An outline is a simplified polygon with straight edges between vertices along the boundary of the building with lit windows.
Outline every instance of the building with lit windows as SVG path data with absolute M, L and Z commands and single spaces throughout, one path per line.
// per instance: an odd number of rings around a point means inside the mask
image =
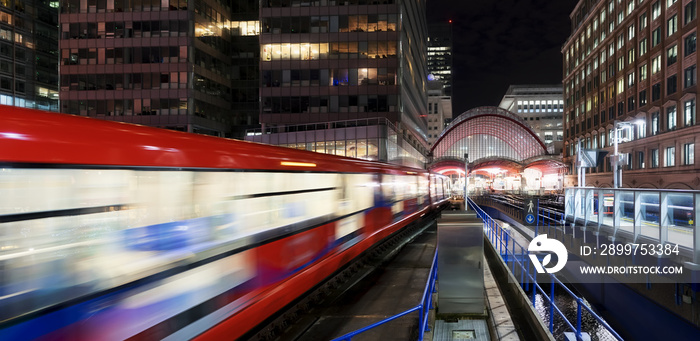
M 263 130 L 249 132 L 245 139 L 332 154 L 422 166 L 427 152 L 427 82 L 425 1 L 413 0 L 404 1 L 386 0 L 378 1 L 356 0 L 270 0 L 261 2 L 260 16 L 262 33 L 260 37 L 261 101 L 260 121 Z M 323 131 L 317 130 L 326 123 L 328 128 Z
M 235 122 L 232 111 L 232 90 L 234 78 L 232 74 L 233 35 L 247 34 L 258 25 L 255 21 L 232 22 L 232 3 L 213 0 L 166 0 L 162 1 L 148 0 L 125 1 L 121 0 L 67 0 L 61 2 L 59 47 L 60 51 L 60 88 L 61 112 L 198 133 L 221 136 L 229 135 Z
M 428 26 L 428 69 L 435 79 L 441 81 L 443 86 L 444 93 L 447 97 L 452 95 L 452 59 L 453 48 L 451 20 L 447 23 L 434 23 Z
M 232 10 L 231 34 L 232 38 L 231 54 L 232 58 L 231 84 L 232 88 L 232 122 L 233 130 L 230 137 L 243 139 L 246 130 L 259 126 L 260 98 L 259 100 L 260 78 L 259 66 L 260 62 L 260 51 L 259 36 L 260 32 L 259 13 L 259 0 L 236 0 L 231 2 Z
M 607 150 L 612 155 L 616 141 L 621 155 L 620 169 L 624 170 L 620 187 L 700 189 L 699 168 L 695 160 L 697 139 L 700 132 L 696 116 L 698 52 L 696 44 L 698 25 L 696 0 L 639 0 L 627 1 L 615 0 L 601 1 L 581 0 L 571 14 L 572 32 L 562 50 L 564 62 L 565 136 L 565 160 L 571 165 L 570 174 L 577 174 L 574 166 L 578 142 L 584 148 Z M 596 168 L 587 168 L 586 185 L 600 187 L 613 187 L 612 165 L 609 158 Z M 576 185 L 576 175 L 567 177 L 567 186 Z
M 562 124 L 564 104 L 563 103 L 563 91 L 561 85 L 511 85 L 502 99 L 499 105 L 500 108 L 507 110 L 523 118 L 524 120 L 540 139 L 542 139 L 547 145 L 557 141 L 563 141 L 563 129 Z
M 58 111 L 58 63 L 56 53 L 58 42 L 58 35 L 56 29 L 58 22 L 58 1 L 38 1 L 34 0 L 18 1 L 0 0 L 0 104 L 54 111 Z

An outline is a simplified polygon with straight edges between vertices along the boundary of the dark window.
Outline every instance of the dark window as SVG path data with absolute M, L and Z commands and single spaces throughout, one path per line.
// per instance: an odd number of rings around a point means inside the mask
M 684 87 L 686 88 L 692 86 L 696 84 L 696 65 L 692 65 L 684 70 Z
M 683 55 L 687 56 L 695 52 L 696 50 L 696 34 L 695 32 L 684 38 L 685 51 Z
M 667 78 L 667 95 L 669 95 L 675 93 L 677 90 L 677 75 L 673 75 Z
M 628 99 L 628 112 L 635 110 L 635 98 L 634 96 L 630 96 Z
M 647 93 L 646 89 L 639 92 L 639 105 L 640 107 L 646 105 L 647 103 Z
M 660 86 L 662 85 L 659 83 L 652 85 L 652 102 L 660 99 L 661 90 Z
M 623 115 L 624 111 L 624 102 L 619 102 L 618 105 L 618 110 L 617 115 L 618 117 L 622 115 Z

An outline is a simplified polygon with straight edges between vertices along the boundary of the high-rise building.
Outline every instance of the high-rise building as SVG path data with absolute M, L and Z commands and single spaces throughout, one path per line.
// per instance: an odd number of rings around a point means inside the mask
M 1 0 L 0 8 L 0 104 L 54 111 L 58 111 L 58 60 L 57 56 L 58 34 L 56 28 L 58 24 L 58 1 L 42 1 L 36 0 L 18 1 Z
M 231 3 L 212 0 L 125 1 L 121 0 L 67 0 L 61 2 L 59 47 L 60 51 L 60 88 L 61 112 L 185 131 L 221 136 L 229 135 L 233 122 L 232 110 L 232 30 L 241 31 L 241 26 L 233 28 L 231 18 Z
M 439 80 L 442 84 L 445 96 L 452 96 L 452 55 L 453 51 L 452 28 L 451 20 L 447 23 L 433 23 L 428 26 L 428 69 L 434 80 Z
M 565 159 L 571 166 L 571 174 L 577 174 L 574 165 L 578 142 L 582 148 L 605 149 L 612 156 L 616 140 L 622 157 L 620 167 L 626 171 L 620 186 L 625 187 L 700 189 L 699 167 L 695 160 L 697 139 L 700 134 L 696 113 L 698 53 L 696 39 L 699 24 L 696 1 L 659 0 L 645 1 L 597 1 L 581 0 L 571 14 L 572 32 L 563 47 L 565 115 Z M 606 162 L 587 171 L 594 172 L 586 177 L 589 184 L 601 187 L 613 187 L 612 165 L 609 157 Z M 566 186 L 575 185 L 575 175 L 567 179 Z
M 232 8 L 232 21 L 231 25 L 232 43 L 232 115 L 232 121 L 233 129 L 231 137 L 243 139 L 246 130 L 255 127 L 259 127 L 260 101 L 259 97 L 260 81 L 259 67 L 260 63 L 260 51 L 259 36 L 260 32 L 259 11 L 259 0 L 235 0 L 231 2 Z
M 563 113 L 563 91 L 561 85 L 511 85 L 502 99 L 499 105 L 500 108 L 507 110 L 523 118 L 542 141 L 548 144 L 558 141 L 563 141 L 563 129 L 562 125 Z
M 394 0 L 371 1 L 365 0 L 271 0 L 262 2 L 260 14 L 261 22 L 261 104 L 260 121 L 263 127 L 262 132 L 250 132 L 246 139 L 334 154 L 418 165 L 422 166 L 427 150 L 427 83 L 425 1 L 417 0 L 398 1 Z M 328 125 L 327 131 L 318 131 L 316 123 L 343 122 L 342 126 L 363 126 L 357 130 Z M 369 131 L 364 126 L 374 126 Z

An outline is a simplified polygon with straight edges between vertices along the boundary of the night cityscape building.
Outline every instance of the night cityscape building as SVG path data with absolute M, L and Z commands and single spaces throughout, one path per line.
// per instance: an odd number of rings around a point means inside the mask
M 259 116 L 260 108 L 259 103 L 260 75 L 259 67 L 260 63 L 260 49 L 259 36 L 260 32 L 259 13 L 259 0 L 235 0 L 231 2 L 232 8 L 231 21 L 232 47 L 232 73 L 231 77 L 232 83 L 232 125 L 233 129 L 231 136 L 242 140 L 247 129 L 259 127 Z
M 620 187 L 700 189 L 700 178 L 695 160 L 697 136 L 700 132 L 696 115 L 698 53 L 697 48 L 697 5 L 695 0 L 617 1 L 599 1 L 581 0 L 571 14 L 572 32 L 563 47 L 565 115 L 565 160 L 571 167 L 565 186 L 576 186 L 575 165 L 578 140 L 583 148 L 603 149 L 613 155 L 616 130 L 620 136 L 618 142 L 620 165 L 626 175 L 621 180 Z M 613 167 L 609 159 L 596 168 L 588 168 L 587 184 L 599 187 L 613 187 Z
M 511 85 L 502 99 L 499 105 L 500 108 L 507 110 L 522 117 L 539 138 L 547 144 L 557 141 L 563 141 L 563 129 L 562 125 L 563 115 L 563 91 L 561 85 Z
M 56 29 L 58 22 L 58 1 L 41 1 L 37 0 L 19 1 L 1 0 L 0 5 L 0 70 L 0 104 L 54 111 L 58 111 L 58 58 L 57 54 L 58 40 L 58 33 Z
M 227 136 L 236 122 L 232 116 L 232 72 L 233 36 L 255 34 L 255 20 L 233 22 L 231 3 L 212 0 L 127 1 L 115 0 L 68 0 L 62 2 L 59 15 L 60 89 L 61 112 L 218 136 Z M 247 86 L 238 84 L 237 89 Z
M 262 31 L 260 36 L 261 102 L 260 121 L 262 129 L 248 131 L 246 139 L 261 142 L 339 155 L 392 162 L 422 167 L 427 153 L 427 79 L 425 1 L 399 1 L 271 0 L 262 2 L 260 13 Z
M 451 96 L 445 95 L 443 84 L 445 84 L 438 80 L 433 80 L 428 82 L 428 113 L 427 117 L 428 123 L 428 142 L 431 147 L 444 129 L 451 121 L 453 116 Z
M 441 81 L 446 96 L 452 96 L 453 50 L 452 25 L 451 21 L 447 23 L 431 23 L 428 27 L 428 69 L 430 74 L 437 80 Z

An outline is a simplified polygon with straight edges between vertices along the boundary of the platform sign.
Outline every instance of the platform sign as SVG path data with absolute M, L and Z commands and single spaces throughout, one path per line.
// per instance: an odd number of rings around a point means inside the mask
M 538 225 L 538 214 L 539 199 L 534 197 L 526 197 L 524 200 L 524 206 L 523 211 L 524 223 L 529 226 L 534 226 Z

